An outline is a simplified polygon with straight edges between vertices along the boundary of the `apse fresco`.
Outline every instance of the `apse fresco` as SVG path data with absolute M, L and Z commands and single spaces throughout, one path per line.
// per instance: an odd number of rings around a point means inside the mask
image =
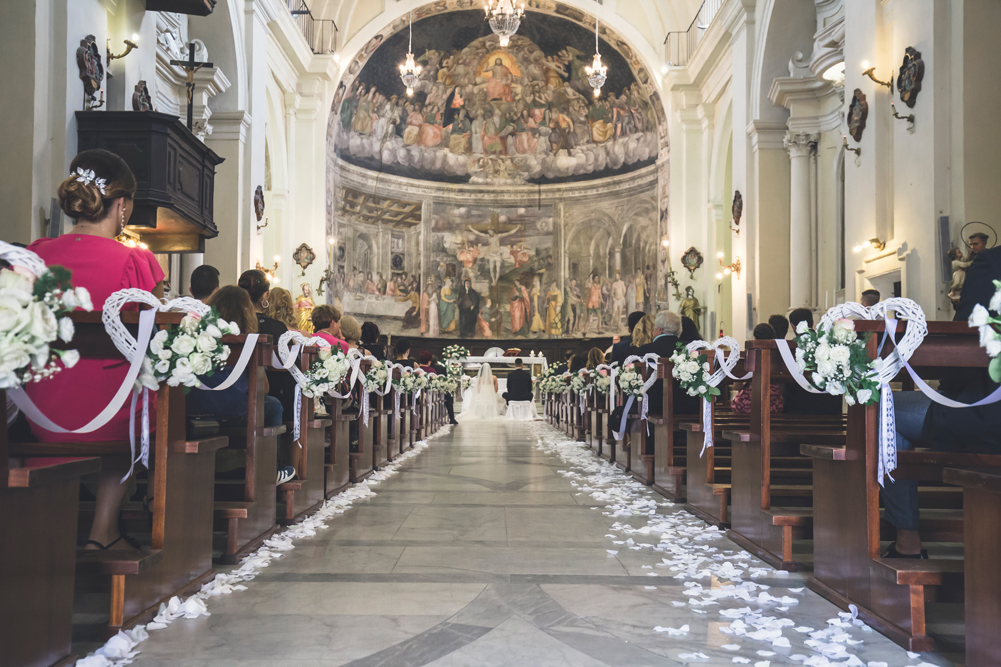
M 480 10 L 445 12 L 415 21 L 413 28 L 414 55 L 423 69 L 414 95 L 408 98 L 399 76 L 399 64 L 405 60 L 408 46 L 407 29 L 373 39 L 361 53 L 367 60 L 354 79 L 336 94 L 332 111 L 333 145 L 338 157 L 359 167 L 422 180 L 479 184 L 553 183 L 592 179 L 628 172 L 652 164 L 658 156 L 661 108 L 652 86 L 637 81 L 627 59 L 602 38 L 599 47 L 610 74 L 599 98 L 594 97 L 584 70 L 595 50 L 594 33 L 566 18 L 529 11 L 508 47 L 502 49 Z

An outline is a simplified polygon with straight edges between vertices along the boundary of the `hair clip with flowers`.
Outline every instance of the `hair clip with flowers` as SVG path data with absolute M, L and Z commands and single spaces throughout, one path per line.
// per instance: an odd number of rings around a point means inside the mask
M 76 180 L 85 184 L 88 185 L 93 182 L 104 197 L 106 194 L 106 179 L 96 177 L 94 170 L 85 170 L 78 167 L 75 172 Z

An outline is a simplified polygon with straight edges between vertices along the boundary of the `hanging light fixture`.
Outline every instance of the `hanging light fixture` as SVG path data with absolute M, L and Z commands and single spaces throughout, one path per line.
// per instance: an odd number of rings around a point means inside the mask
M 422 67 L 416 64 L 412 50 L 412 17 L 413 11 L 411 7 L 410 15 L 409 42 L 408 52 L 405 63 L 399 66 L 401 79 L 406 88 L 406 92 L 408 96 L 413 96 L 414 88 L 418 82 Z
M 500 47 L 507 47 L 510 39 L 517 31 L 524 13 L 524 7 L 522 3 L 516 7 L 513 0 L 486 0 L 485 11 L 492 31 L 499 36 Z
M 595 17 L 596 22 L 595 35 L 595 45 L 596 43 L 594 58 L 591 66 L 586 66 L 585 71 L 587 75 L 589 83 L 594 91 L 594 97 L 599 97 L 602 87 L 606 81 L 607 77 L 607 66 L 602 64 L 599 49 L 599 29 L 597 11 Z

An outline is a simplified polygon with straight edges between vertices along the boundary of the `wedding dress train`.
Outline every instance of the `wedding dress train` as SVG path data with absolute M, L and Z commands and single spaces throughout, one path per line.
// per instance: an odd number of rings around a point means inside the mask
M 504 409 L 503 399 L 499 395 L 494 385 L 495 381 L 490 364 L 482 364 L 478 376 L 469 389 L 469 395 L 463 403 L 463 412 L 455 418 L 460 422 L 473 421 L 490 421 L 503 419 Z

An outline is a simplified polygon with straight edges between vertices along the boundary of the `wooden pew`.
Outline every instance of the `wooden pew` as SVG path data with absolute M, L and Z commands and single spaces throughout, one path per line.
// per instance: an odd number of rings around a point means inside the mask
M 300 439 L 291 446 L 302 448 L 296 479 L 277 487 L 280 503 L 279 508 L 279 524 L 284 525 L 291 525 L 300 521 L 319 507 L 325 498 L 325 436 L 333 420 L 326 418 L 318 418 L 315 414 L 314 400 L 303 396 L 301 401 L 300 416 Z M 302 350 L 300 362 L 301 369 L 305 374 L 316 359 L 319 352 L 319 347 L 307 347 Z M 292 421 L 287 419 L 286 429 Z
M 76 554 L 77 590 L 91 583 L 110 592 L 108 634 L 147 621 L 155 615 L 160 604 L 175 595 L 185 595 L 197 589 L 215 574 L 212 568 L 212 498 L 216 451 L 226 446 L 227 440 L 223 435 L 189 442 L 185 434 L 185 395 L 182 387 L 172 388 L 164 384 L 157 392 L 156 430 L 151 436 L 150 459 L 151 470 L 146 473 L 146 494 L 154 498 L 150 546 L 137 551 L 131 549 L 102 552 L 81 551 Z M 126 470 L 132 453 L 128 440 L 85 443 L 9 443 L 9 455 L 21 457 L 98 456 L 107 465 Z M 102 312 L 72 313 L 77 333 L 67 347 L 78 350 L 83 358 L 122 358 L 101 323 Z M 156 316 L 156 326 L 171 326 L 179 323 L 183 313 L 161 313 Z M 125 312 L 120 317 L 134 330 L 139 317 L 138 312 Z M 67 532 L 76 535 L 75 525 Z
M 393 391 L 386 396 L 387 404 L 389 408 L 387 418 L 387 461 L 391 462 L 402 453 L 401 423 L 405 421 L 405 417 L 402 396 L 400 403 L 400 415 L 395 415 L 395 401 L 396 389 L 394 385 Z M 392 372 L 395 380 L 401 378 L 401 372 L 399 368 L 394 368 Z
M 928 651 L 934 648 L 934 640 L 926 633 L 925 602 L 931 594 L 946 597 L 962 592 L 963 561 L 880 559 L 880 489 L 876 477 L 878 454 L 878 405 L 849 407 L 846 447 L 803 446 L 803 452 L 814 459 L 814 576 L 806 582 L 810 588 L 843 608 L 856 604 L 861 619 L 910 651 Z M 986 367 L 989 359 L 979 345 L 977 330 L 969 328 L 965 322 L 928 322 L 929 334 L 909 362 L 919 372 L 950 367 Z M 913 479 L 942 482 L 945 467 L 1001 467 L 1001 456 L 900 450 L 894 479 Z M 885 324 L 881 321 L 856 321 L 857 331 L 875 333 L 868 342 L 869 354 L 874 357 Z M 938 496 L 940 505 L 950 505 L 942 498 L 949 488 L 921 488 L 923 497 Z M 940 528 L 948 537 L 956 534 L 955 522 L 944 521 Z M 927 531 L 922 516 L 922 538 L 931 541 L 942 538 Z M 888 354 L 892 346 L 888 342 L 882 354 Z
M 359 415 L 355 413 L 343 413 L 342 408 L 342 399 L 331 398 L 328 407 L 331 423 L 328 427 L 330 443 L 326 450 L 326 455 L 324 469 L 324 495 L 328 499 L 341 492 L 350 484 L 350 423 L 358 419 Z
M 76 531 L 80 477 L 100 471 L 101 459 L 92 457 L 37 467 L 8 469 L 7 429 L 5 425 L 0 431 L 0 545 L 0 619 L 0 644 L 3 648 L 5 665 L 70 665 L 76 659 L 71 653 L 71 634 L 76 556 Z M 0 403 L 6 404 L 6 392 L 0 388 Z
M 964 499 L 964 541 L 966 656 L 965 663 L 967 667 L 988 667 L 1001 664 L 1001 644 L 996 636 L 1001 624 L 1001 570 L 998 566 L 998 554 L 1001 549 L 1001 469 L 970 469 L 948 468 L 942 473 L 945 483 L 962 486 Z
M 226 535 L 220 562 L 231 564 L 257 548 L 274 533 L 277 527 L 277 495 L 276 488 L 278 439 L 286 430 L 286 426 L 264 427 L 265 372 L 273 357 L 271 337 L 266 335 L 261 335 L 247 365 L 248 379 L 248 404 L 247 425 L 224 428 L 219 433 L 229 438 L 229 449 L 243 452 L 245 464 L 236 475 L 229 474 L 217 478 L 215 504 L 216 529 Z M 232 350 L 227 364 L 233 365 L 239 357 L 246 340 L 246 335 L 223 337 Z
M 390 416 L 392 412 L 387 403 L 392 397 L 392 391 L 385 396 L 380 396 L 373 391 L 370 395 L 369 429 L 371 434 L 372 471 L 377 470 L 385 466 L 392 458 L 389 452 L 389 443 L 388 432 Z
M 603 445 L 599 451 L 599 456 L 607 460 L 613 464 L 617 462 L 618 452 L 620 445 L 615 436 L 620 425 L 617 421 L 612 419 L 612 415 L 616 410 L 624 405 L 623 394 L 616 385 L 615 398 L 613 402 L 609 393 L 608 412 L 608 417 L 605 421 L 607 426 L 605 439 Z M 617 368 L 618 365 L 612 364 Z
M 711 525 L 721 528 L 729 528 L 730 521 L 729 512 L 731 480 L 731 449 L 729 441 L 724 438 L 725 430 L 735 428 L 748 428 L 749 420 L 747 416 L 721 410 L 718 401 L 712 404 L 713 446 L 703 450 L 705 439 L 701 417 L 677 421 L 677 424 L 686 435 L 686 490 L 685 509 Z
M 730 484 L 732 512 L 728 537 L 775 568 L 793 571 L 801 570 L 802 564 L 794 560 L 792 549 L 794 540 L 812 538 L 812 473 L 810 461 L 800 454 L 800 445 L 807 443 L 842 447 L 846 437 L 844 417 L 840 415 L 771 414 L 771 383 L 785 384 L 791 389 L 795 382 L 778 353 L 775 342 L 770 340 L 753 340 L 746 343 L 747 367 L 751 372 L 752 404 L 749 424 L 743 427 L 726 429 L 722 435 L 732 448 L 730 461 L 733 472 Z
M 359 483 L 371 475 L 374 470 L 376 457 L 374 453 L 374 446 L 375 424 L 379 418 L 370 411 L 368 426 L 364 422 L 360 406 L 356 419 L 358 431 L 358 443 L 356 451 L 351 451 L 349 455 L 350 467 L 350 483 Z M 370 361 L 364 359 L 361 363 L 361 370 L 356 387 L 354 391 L 359 400 L 364 400 L 364 394 L 361 390 L 364 374 L 368 372 L 370 365 Z

